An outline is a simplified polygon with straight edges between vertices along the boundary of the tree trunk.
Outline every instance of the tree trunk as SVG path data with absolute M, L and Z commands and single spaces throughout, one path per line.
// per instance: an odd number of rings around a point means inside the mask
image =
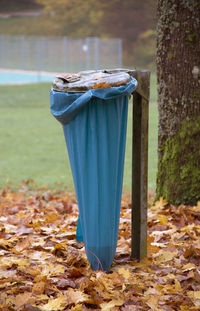
M 157 66 L 158 88 L 159 120 L 158 159 L 157 190 L 156 198 L 163 196 L 169 203 L 178 204 L 182 203 L 187 204 L 195 204 L 200 198 L 200 0 L 158 0 L 157 7 L 158 20 L 157 29 Z

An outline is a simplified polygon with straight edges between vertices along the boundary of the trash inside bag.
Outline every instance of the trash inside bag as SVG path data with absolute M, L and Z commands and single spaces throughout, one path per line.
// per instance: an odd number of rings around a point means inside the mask
M 77 241 L 84 241 L 85 249 L 87 256 L 93 270 L 99 270 L 108 271 L 114 258 L 117 244 L 120 214 L 121 198 L 123 180 L 124 160 L 126 137 L 128 102 L 128 97 L 136 88 L 137 82 L 133 77 L 129 76 L 128 82 L 123 85 L 110 87 L 90 89 L 84 93 L 76 92 L 63 92 L 52 89 L 50 93 L 51 110 L 53 115 L 62 123 L 70 161 L 79 209 L 79 217 L 77 229 Z

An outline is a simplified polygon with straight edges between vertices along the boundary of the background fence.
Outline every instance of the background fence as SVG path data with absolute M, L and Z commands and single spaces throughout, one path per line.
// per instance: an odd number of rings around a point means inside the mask
M 45 37 L 27 36 L 21 35 L 17 36 L 9 35 L 0 35 L 0 68 L 19 69 L 25 70 L 55 72 L 76 72 L 81 70 L 109 68 L 118 67 L 122 67 L 122 39 L 102 39 L 94 37 L 89 37 L 82 39 L 76 39 L 65 37 Z

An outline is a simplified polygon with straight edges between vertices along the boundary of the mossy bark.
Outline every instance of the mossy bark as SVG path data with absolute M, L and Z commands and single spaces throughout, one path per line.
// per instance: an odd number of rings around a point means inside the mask
M 200 0 L 182 0 L 178 1 L 174 0 L 158 0 L 157 52 L 158 99 L 159 109 L 159 123 L 158 156 L 157 193 L 156 198 L 162 196 L 171 203 L 177 204 L 181 203 L 190 204 L 195 204 L 200 198 L 200 56 Z
M 169 138 L 163 143 L 161 151 L 163 155 L 159 162 L 159 178 L 157 186 L 157 198 L 161 195 L 166 198 L 171 203 L 178 204 L 182 203 L 187 204 L 195 204 L 200 198 L 200 147 L 199 143 L 200 131 L 200 116 L 189 121 L 183 121 L 179 129 L 175 135 Z

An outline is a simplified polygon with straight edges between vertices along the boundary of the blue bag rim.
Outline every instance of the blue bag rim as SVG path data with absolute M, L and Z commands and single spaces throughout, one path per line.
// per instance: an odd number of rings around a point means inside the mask
M 52 115 L 63 125 L 68 124 L 79 112 L 92 98 L 98 98 L 104 100 L 114 99 L 122 96 L 129 95 L 137 88 L 138 83 L 135 78 L 131 77 L 131 80 L 127 84 L 117 87 L 105 88 L 95 89 L 91 89 L 85 92 L 62 92 L 51 89 L 50 94 L 50 106 Z M 66 99 L 66 103 L 64 104 L 62 108 L 57 105 L 56 101 L 56 97 L 61 95 Z M 74 101 L 70 102 L 70 101 L 74 96 L 76 97 Z

